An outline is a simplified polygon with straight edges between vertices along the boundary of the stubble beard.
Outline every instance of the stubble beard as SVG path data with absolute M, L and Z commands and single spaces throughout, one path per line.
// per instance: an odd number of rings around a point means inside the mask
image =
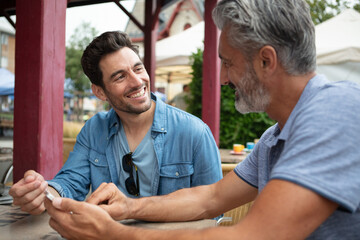
M 270 101 L 270 95 L 265 87 L 259 80 L 253 68 L 249 66 L 246 67 L 246 72 L 242 78 L 240 79 L 236 88 L 235 107 L 237 111 L 243 114 L 251 112 L 264 112 L 268 106 Z
M 127 102 L 122 101 L 117 98 L 111 94 L 107 91 L 106 90 L 104 91 L 107 96 L 107 99 L 111 107 L 115 109 L 114 110 L 127 113 L 139 115 L 140 114 L 147 111 L 151 108 L 151 105 L 152 103 L 148 86 L 146 86 L 146 94 L 149 96 L 145 99 L 146 103 L 140 107 L 136 107 L 131 104 Z M 129 91 L 134 91 L 134 89 L 133 89 Z M 145 87 L 145 86 L 141 86 L 144 87 Z

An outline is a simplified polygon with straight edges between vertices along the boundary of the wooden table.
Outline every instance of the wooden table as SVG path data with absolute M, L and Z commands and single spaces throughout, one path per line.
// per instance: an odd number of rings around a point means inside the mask
M 246 158 L 248 154 L 246 153 L 241 155 L 237 155 L 231 154 L 232 149 L 219 149 L 220 153 L 221 161 L 223 163 L 238 163 L 242 161 Z
M 231 154 L 232 149 L 219 149 L 221 158 L 221 163 L 223 175 L 224 176 L 228 173 L 232 171 L 238 164 L 238 163 L 242 161 L 246 158 L 248 154 L 247 153 L 239 155 L 237 155 Z
M 0 239 L 9 240 L 37 239 L 56 240 L 63 239 L 58 233 L 49 226 L 49 216 L 46 212 L 37 216 L 33 216 L 23 212 L 19 208 L 14 206 L 0 205 Z M 203 220 L 188 222 L 160 223 L 152 223 L 133 220 L 125 220 L 120 222 L 127 225 L 131 225 L 139 227 L 158 229 L 169 229 L 192 228 L 198 229 L 216 226 L 216 221 L 211 219 Z
M 2 181 L 4 176 L 5 176 L 6 172 L 13 163 L 13 157 L 12 153 L 0 153 L 0 181 Z

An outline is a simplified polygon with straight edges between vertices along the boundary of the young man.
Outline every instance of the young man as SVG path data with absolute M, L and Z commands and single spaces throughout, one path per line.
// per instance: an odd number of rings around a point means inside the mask
M 210 129 L 199 119 L 185 112 L 166 104 L 157 98 L 150 91 L 150 79 L 139 57 L 137 47 L 132 44 L 128 36 L 121 32 L 106 32 L 92 41 L 86 49 L 82 57 L 83 70 L 92 83 L 92 91 L 100 99 L 109 103 L 112 108 L 108 113 L 99 113 L 87 121 L 77 138 L 74 150 L 63 167 L 53 180 L 48 181 L 50 191 L 55 195 L 84 201 L 90 187 L 95 191 L 102 182 L 112 182 L 125 194 L 130 197 L 140 197 L 167 194 L 179 189 L 209 184 L 219 181 L 222 177 L 221 164 L 219 153 Z M 39 214 L 45 210 L 44 203 L 44 191 L 48 184 L 41 175 L 33 171 L 28 171 L 21 180 L 11 188 L 10 194 L 14 199 L 14 204 L 21 206 L 23 210 L 33 214 Z
M 360 150 L 357 144 L 360 140 L 360 86 L 347 82 L 329 83 L 324 76 L 315 75 L 316 58 L 314 28 L 306 0 L 223 0 L 218 3 L 213 14 L 215 22 L 222 31 L 219 46 L 219 54 L 222 61 L 221 74 L 221 83 L 229 86 L 235 90 L 237 110 L 242 113 L 264 111 L 279 122 L 266 131 L 247 158 L 221 180 L 215 184 L 180 190 L 168 195 L 138 199 L 127 198 L 112 184 L 104 184 L 89 198 L 88 203 L 58 198 L 54 200 L 53 205 L 46 201 L 51 220 L 50 225 L 65 237 L 78 239 L 86 235 L 98 239 L 276 239 L 360 239 Z M 212 217 L 255 199 L 255 201 L 247 216 L 239 223 L 231 227 L 220 227 L 197 230 L 162 231 L 129 227 L 112 220 L 131 218 L 155 221 L 182 221 Z M 79 219 L 87 219 L 86 224 Z M 106 199 L 109 204 L 102 204 Z

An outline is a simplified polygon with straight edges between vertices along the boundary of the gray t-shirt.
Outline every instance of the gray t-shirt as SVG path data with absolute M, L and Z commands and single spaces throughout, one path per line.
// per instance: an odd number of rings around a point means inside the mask
M 153 139 L 151 137 L 151 128 L 146 135 L 132 154 L 133 162 L 137 167 L 140 185 L 139 189 L 140 193 L 138 197 L 142 197 L 151 196 L 151 190 L 153 186 L 154 173 L 158 171 L 158 167 L 155 150 L 154 149 Z M 122 166 L 122 157 L 130 152 L 125 132 L 121 124 L 119 130 L 115 137 L 115 144 L 113 148 L 114 154 L 119 161 L 116 161 L 117 171 L 119 175 L 119 180 L 121 184 L 120 189 L 123 193 L 130 197 L 134 198 L 135 196 L 129 194 L 126 189 L 125 184 L 125 180 L 129 177 L 129 173 L 125 172 Z M 134 179 L 136 182 L 136 173 L 133 167 L 133 173 Z
M 338 203 L 339 207 L 319 228 L 310 235 L 308 239 L 360 239 L 360 146 L 360 85 L 348 82 L 329 83 L 324 76 L 318 75 L 310 80 L 282 130 L 280 130 L 277 124 L 267 130 L 261 138 L 250 155 L 236 167 L 235 171 L 238 176 L 251 185 L 257 187 L 260 193 L 270 179 L 282 179 L 295 183 L 311 190 L 330 200 Z

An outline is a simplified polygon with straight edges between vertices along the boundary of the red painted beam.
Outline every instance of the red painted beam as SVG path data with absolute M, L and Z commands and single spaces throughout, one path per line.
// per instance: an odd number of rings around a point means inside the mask
M 60 170 L 62 163 L 62 133 L 63 111 L 63 90 L 65 75 L 65 27 L 67 0 L 16 0 L 16 7 L 17 18 L 16 27 L 16 44 L 15 97 L 14 120 L 14 181 L 18 181 L 23 175 L 26 170 L 33 169 L 40 173 L 47 179 L 51 178 Z
M 211 14 L 213 9 L 217 3 L 217 0 L 206 0 L 204 4 L 205 4 L 205 10 L 204 14 L 205 26 L 204 45 L 203 62 L 202 106 L 202 119 L 210 128 L 217 144 L 219 145 L 220 112 L 220 100 L 221 102 L 220 93 L 220 61 L 218 55 L 219 31 L 213 22 Z
M 144 39 L 144 65 L 149 75 L 150 79 L 150 85 L 151 91 L 155 92 L 155 78 L 156 62 L 156 58 L 155 51 L 157 38 L 158 20 L 158 16 L 162 5 L 162 1 L 150 0 L 146 0 L 145 5 L 145 16 Z
M 125 13 L 138 28 L 142 31 L 144 31 L 144 26 L 139 22 L 137 20 L 131 13 L 127 11 L 127 9 L 120 4 L 117 0 L 115 0 L 114 3 Z

